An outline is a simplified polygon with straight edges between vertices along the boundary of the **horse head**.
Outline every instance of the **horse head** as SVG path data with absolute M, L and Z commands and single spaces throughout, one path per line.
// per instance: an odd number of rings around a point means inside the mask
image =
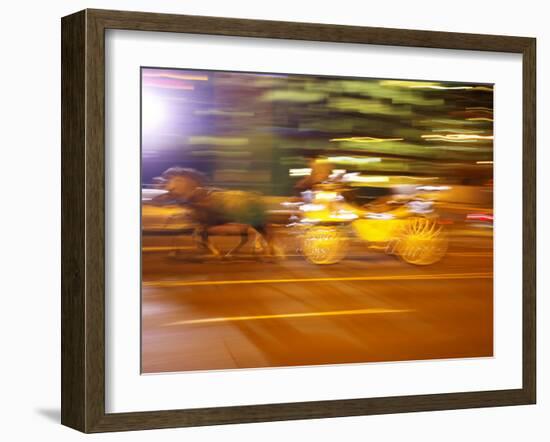
M 178 167 L 171 167 L 162 173 L 162 177 L 164 180 L 164 188 L 174 199 L 182 201 L 190 201 L 192 197 L 198 189 L 203 187 L 207 180 L 205 175 L 193 169 Z

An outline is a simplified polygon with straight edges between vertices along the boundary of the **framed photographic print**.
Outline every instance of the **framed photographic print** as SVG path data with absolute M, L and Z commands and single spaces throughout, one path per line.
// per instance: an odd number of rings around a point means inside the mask
M 533 38 L 96 10 L 87 10 L 62 18 L 62 423 L 84 433 L 527 404 L 536 403 L 535 309 L 535 51 Z

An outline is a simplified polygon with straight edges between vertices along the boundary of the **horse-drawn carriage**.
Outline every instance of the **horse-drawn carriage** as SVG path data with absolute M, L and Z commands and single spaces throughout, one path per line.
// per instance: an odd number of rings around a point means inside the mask
M 302 246 L 302 254 L 311 262 L 317 264 L 334 264 L 345 258 L 352 243 L 357 243 L 362 249 L 376 250 L 395 255 L 410 264 L 421 265 L 433 264 L 443 258 L 448 246 L 448 237 L 443 225 L 439 221 L 435 202 L 416 195 L 412 195 L 376 202 L 363 207 L 347 201 L 342 192 L 342 185 L 320 184 L 305 195 L 306 201 L 299 207 L 302 214 L 299 224 L 304 227 Z
M 251 242 L 254 253 L 259 256 L 280 259 L 285 256 L 283 241 L 278 232 L 284 232 L 284 236 L 296 238 L 299 243 L 295 248 L 310 262 L 316 264 L 335 264 L 344 259 L 354 243 L 364 250 L 377 250 L 396 255 L 409 264 L 428 265 L 437 262 L 446 254 L 448 238 L 443 225 L 439 221 L 435 203 L 419 195 L 414 195 L 384 200 L 363 207 L 345 198 L 346 186 L 340 183 L 318 184 L 313 189 L 302 192 L 302 198 L 286 204 L 293 210 L 270 210 L 263 196 L 253 192 L 205 188 L 201 175 L 188 169 L 172 168 L 163 174 L 166 182 L 163 190 L 153 197 L 143 210 L 143 229 L 146 233 L 152 225 L 161 226 L 164 212 L 166 229 L 176 233 L 191 233 L 197 247 L 218 258 L 233 256 Z M 215 235 L 231 235 L 240 237 L 240 242 L 224 252 L 214 245 L 210 238 Z M 155 212 L 158 219 L 153 222 Z

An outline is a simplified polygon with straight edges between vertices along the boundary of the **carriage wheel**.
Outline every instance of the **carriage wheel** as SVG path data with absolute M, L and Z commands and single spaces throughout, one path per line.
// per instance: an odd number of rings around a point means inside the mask
M 417 265 L 428 265 L 433 264 L 439 261 L 445 256 L 448 246 L 448 237 L 442 226 L 437 224 L 435 219 L 420 217 L 414 217 L 406 220 L 396 247 L 397 254 L 407 263 Z
M 342 260 L 346 255 L 349 241 L 344 231 L 340 228 L 328 226 L 316 226 L 307 230 L 303 237 L 302 253 L 309 261 L 315 264 L 333 264 Z

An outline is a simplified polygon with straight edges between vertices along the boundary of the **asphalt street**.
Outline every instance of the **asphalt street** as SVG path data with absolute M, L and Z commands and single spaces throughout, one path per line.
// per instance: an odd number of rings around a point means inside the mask
M 452 244 L 446 257 L 434 266 L 421 267 L 405 264 L 395 257 L 356 246 L 345 260 L 335 265 L 321 266 L 311 264 L 291 250 L 285 260 L 266 262 L 244 250 L 243 254 L 224 260 L 198 255 L 186 239 L 144 237 L 142 260 L 143 275 L 142 298 L 142 372 L 149 373 L 181 371 L 310 365 L 473 357 L 490 357 L 493 351 L 493 329 L 492 254 L 490 238 L 474 238 Z

